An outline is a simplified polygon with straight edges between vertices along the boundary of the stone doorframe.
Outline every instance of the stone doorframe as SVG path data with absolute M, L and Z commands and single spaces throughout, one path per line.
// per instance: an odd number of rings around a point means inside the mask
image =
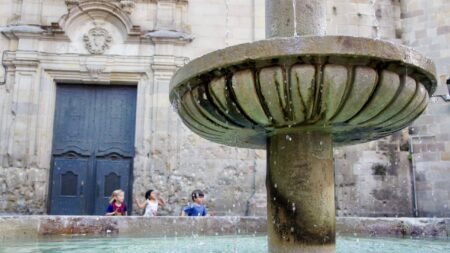
M 0 138 L 5 141 L 0 142 L 0 168 L 31 169 L 36 172 L 26 172 L 38 174 L 40 179 L 46 181 L 47 185 L 41 192 L 36 193 L 38 198 L 47 201 L 46 209 L 48 210 L 48 186 L 51 158 L 54 114 L 55 110 L 56 83 L 76 83 L 90 85 L 137 85 L 137 101 L 136 116 L 134 172 L 136 167 L 145 167 L 152 147 L 156 124 L 153 120 L 161 109 L 170 110 L 170 106 L 168 98 L 168 87 L 170 79 L 175 70 L 181 66 L 188 60 L 184 57 L 168 56 L 134 56 L 58 54 L 27 51 L 6 52 L 3 59 L 3 64 L 7 67 L 6 80 L 2 93 L 4 100 L 0 105 L 1 112 L 3 119 L 0 123 Z M 28 176 L 34 178 L 33 174 Z

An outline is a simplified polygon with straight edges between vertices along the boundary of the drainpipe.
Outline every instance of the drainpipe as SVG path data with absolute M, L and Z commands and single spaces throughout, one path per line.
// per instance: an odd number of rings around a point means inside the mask
M 417 135 L 415 136 L 410 136 L 409 139 L 409 147 L 411 158 L 411 169 L 412 179 L 411 177 L 412 184 L 412 188 L 413 208 L 413 213 L 414 217 L 419 217 L 418 202 L 416 190 L 416 170 L 414 154 L 414 148 L 413 143 L 414 139 L 430 138 L 434 138 L 436 136 L 432 135 Z

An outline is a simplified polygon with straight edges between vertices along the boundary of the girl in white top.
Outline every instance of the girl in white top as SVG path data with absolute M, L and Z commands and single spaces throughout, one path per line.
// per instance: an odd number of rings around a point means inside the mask
M 159 206 L 163 207 L 165 204 L 164 200 L 160 197 L 159 192 L 155 192 L 154 190 L 148 190 L 145 194 L 145 202 L 139 202 L 137 198 L 135 198 L 135 202 L 138 207 L 142 209 L 146 209 L 143 216 L 148 217 L 152 217 L 157 215 L 157 211 Z

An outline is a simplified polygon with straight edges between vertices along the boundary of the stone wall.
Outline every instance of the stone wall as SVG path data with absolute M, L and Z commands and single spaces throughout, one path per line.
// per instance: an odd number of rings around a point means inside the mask
M 410 130 L 412 168 L 415 174 L 417 215 L 431 217 L 435 216 L 442 217 L 450 217 L 450 102 L 445 100 L 445 96 L 448 92 L 445 81 L 450 78 L 450 48 L 449 44 L 450 38 L 450 2 L 445 0 L 429 1 L 417 0 L 415 1 L 402 1 L 402 18 L 403 40 L 405 44 L 416 48 L 434 60 L 437 66 L 439 87 L 435 94 L 439 96 L 432 99 L 425 113 L 415 121 Z
M 182 207 L 191 201 L 190 194 L 194 189 L 202 189 L 207 193 L 208 210 L 216 215 L 264 215 L 266 211 L 265 184 L 265 151 L 237 149 L 216 144 L 205 140 L 190 131 L 183 125 L 178 116 L 170 106 L 168 99 L 168 83 L 161 83 L 158 88 L 159 100 L 155 110 L 155 114 L 164 116 L 153 118 L 149 121 L 156 121 L 151 137 L 154 143 L 147 152 L 148 160 L 142 165 L 135 166 L 136 174 L 143 175 L 136 177 L 134 190 L 137 195 L 143 195 L 147 189 L 152 188 L 160 190 L 167 199 L 169 204 L 160 211 L 161 215 L 179 215 Z M 180 53 L 187 58 L 192 59 L 212 51 L 232 45 L 247 42 L 264 38 L 264 1 L 209 0 L 207 1 L 189 1 L 189 7 L 186 14 L 189 22 L 189 32 L 196 38 L 190 43 L 185 45 Z M 161 54 L 167 54 L 168 48 L 160 47 Z
M 404 149 L 408 147 L 407 131 L 402 131 L 394 134 L 389 137 L 379 141 L 342 148 L 335 150 L 335 174 L 337 207 L 337 216 L 359 216 L 376 217 L 385 216 L 392 217 L 413 215 L 411 178 L 410 161 L 408 158 L 409 152 Z
M 404 44 L 415 48 L 429 57 L 433 59 L 437 66 L 438 77 L 440 85 L 445 85 L 446 81 L 450 76 L 450 47 L 447 45 L 450 38 L 450 21 L 449 16 L 450 6 L 450 2 L 446 0 L 438 0 L 432 1 L 418 0 L 412 1 L 402 1 L 401 7 L 402 11 L 401 21 L 402 23 L 402 37 Z
M 265 213 L 265 152 L 250 150 L 240 150 L 211 143 L 196 136 L 183 125 L 170 105 L 168 97 L 170 79 L 175 70 L 191 59 L 213 50 L 239 43 L 264 38 L 264 0 L 245 1 L 222 0 L 182 1 L 169 0 L 147 1 L 93 1 L 89 0 L 43 1 L 28 0 L 24 1 L 2 1 L 0 23 L 1 34 L 0 49 L 9 49 L 1 61 L 7 68 L 7 82 L 0 86 L 0 213 L 17 213 L 40 214 L 48 212 L 49 179 L 52 143 L 55 91 L 56 83 L 111 84 L 124 84 L 137 85 L 137 107 L 133 194 L 140 197 L 149 188 L 160 190 L 169 204 L 160 213 L 178 215 L 182 207 L 190 201 L 190 191 L 199 188 L 206 191 L 210 211 L 218 215 L 256 215 Z M 94 55 L 88 51 L 82 36 L 95 26 L 102 26 L 112 35 L 112 42 L 104 54 Z
M 412 145 L 411 149 L 412 169 L 414 170 L 416 195 L 417 215 L 423 217 L 448 217 L 450 214 L 450 119 L 450 102 L 444 102 L 442 98 L 433 98 L 431 103 L 422 117 L 416 120 L 411 128 L 410 142 Z
M 138 86 L 138 99 L 133 191 L 138 197 L 150 188 L 159 189 L 169 202 L 160 214 L 179 215 L 181 207 L 190 201 L 189 194 L 195 187 L 207 191 L 208 208 L 218 215 L 266 215 L 265 175 L 265 151 L 238 149 L 215 144 L 202 139 L 187 129 L 171 107 L 168 99 L 169 81 L 174 71 L 189 60 L 220 48 L 264 38 L 264 0 L 153 0 L 136 0 L 134 5 L 122 5 L 120 0 L 108 1 L 73 0 L 24 0 L 20 1 L 1 1 L 0 6 L 0 50 L 12 50 L 1 59 L 8 68 L 7 74 L 0 70 L 0 83 L 8 75 L 7 82 L 0 85 L 0 212 L 17 213 L 47 213 L 55 86 L 55 82 L 74 82 L 92 84 L 130 83 Z M 337 213 L 343 216 L 412 216 L 416 201 L 421 216 L 447 216 L 450 196 L 448 154 L 450 150 L 448 134 L 448 104 L 441 101 L 430 105 L 427 114 L 417 120 L 411 137 L 407 130 L 379 141 L 336 149 L 335 154 Z M 389 0 L 327 0 L 327 33 L 378 38 L 413 46 L 437 61 L 441 84 L 449 77 L 449 19 L 445 17 L 450 8 L 446 0 L 434 1 L 413 0 L 409 1 Z M 114 42 L 104 55 L 91 55 L 86 49 L 81 36 L 93 26 L 89 11 L 93 17 L 100 18 L 107 13 L 111 18 L 101 23 L 112 32 Z M 410 157 L 408 141 L 420 142 L 416 136 L 434 135 L 432 142 L 424 145 L 429 152 L 416 148 Z M 28 25 L 13 32 L 7 25 Z M 70 8 L 81 3 L 82 9 Z M 101 5 L 101 11 L 90 10 Z M 48 32 L 35 32 L 40 27 Z
M 327 0 L 327 35 L 343 35 L 363 37 L 376 38 L 393 41 L 394 42 L 401 42 L 400 4 L 400 0 Z

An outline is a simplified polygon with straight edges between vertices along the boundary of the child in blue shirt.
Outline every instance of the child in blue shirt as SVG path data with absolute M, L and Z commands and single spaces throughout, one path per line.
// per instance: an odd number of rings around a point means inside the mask
M 191 204 L 183 209 L 182 216 L 206 216 L 207 214 L 206 208 L 203 203 L 204 203 L 204 193 L 200 190 L 194 190 L 191 195 L 191 197 L 194 203 Z

